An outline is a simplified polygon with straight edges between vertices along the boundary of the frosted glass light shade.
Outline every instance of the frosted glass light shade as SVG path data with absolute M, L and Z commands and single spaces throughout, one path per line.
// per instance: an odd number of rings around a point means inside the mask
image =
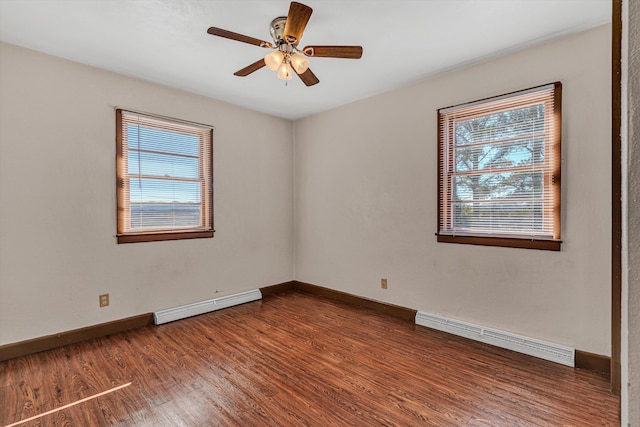
M 309 61 L 305 58 L 302 56 L 297 54 L 293 54 L 291 57 L 291 65 L 299 75 L 305 72 L 309 67 Z
M 264 58 L 265 63 L 268 68 L 273 71 L 276 71 L 281 64 L 284 58 L 284 54 L 282 52 L 278 51 L 274 51 L 266 55 Z
M 288 62 L 283 62 L 278 70 L 278 72 L 277 77 L 282 80 L 291 80 L 292 78 L 292 71 L 291 67 Z

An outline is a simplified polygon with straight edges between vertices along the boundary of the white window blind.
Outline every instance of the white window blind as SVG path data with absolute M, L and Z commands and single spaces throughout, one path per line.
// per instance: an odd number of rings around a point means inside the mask
M 117 109 L 118 193 L 118 236 L 148 234 L 153 236 L 172 234 L 169 238 L 210 237 L 213 231 L 212 190 L 212 129 L 209 127 Z M 195 233 L 205 234 L 187 235 L 174 233 Z
M 515 93 L 438 110 L 439 146 L 439 236 L 468 236 L 560 240 L 560 181 L 561 83 L 555 83 Z

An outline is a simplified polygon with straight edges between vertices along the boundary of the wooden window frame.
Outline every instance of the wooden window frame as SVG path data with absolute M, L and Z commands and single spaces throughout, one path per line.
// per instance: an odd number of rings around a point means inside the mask
M 204 125 L 208 128 L 208 136 L 207 140 L 199 142 L 199 179 L 202 183 L 200 204 L 201 214 L 201 223 L 199 227 L 168 230 L 131 231 L 126 225 L 130 214 L 130 202 L 128 198 L 130 194 L 128 190 L 129 180 L 127 176 L 127 154 L 123 144 L 124 135 L 123 112 L 138 115 L 147 119 L 176 123 L 186 126 L 198 127 L 200 131 L 193 134 L 202 133 L 203 125 L 178 119 L 117 108 L 116 113 L 116 182 L 117 204 L 117 243 L 131 243 L 206 238 L 212 238 L 214 234 L 213 221 L 213 127 Z M 209 147 L 202 147 L 207 143 Z
M 455 106 L 438 109 L 438 206 L 437 231 L 437 242 L 533 249 L 557 251 L 561 250 L 562 241 L 560 237 L 561 225 L 561 149 L 562 115 L 561 111 L 562 97 L 562 84 L 558 82 L 547 84 Z M 545 149 L 552 150 L 552 158 L 551 173 L 545 172 L 544 184 L 545 190 L 549 188 L 551 192 L 553 209 L 552 215 L 553 227 L 553 236 L 549 238 L 523 234 L 499 233 L 476 233 L 467 231 L 458 232 L 451 226 L 443 232 L 443 228 L 447 228 L 451 221 L 448 213 L 451 209 L 452 191 L 445 191 L 445 187 L 449 181 L 448 171 L 452 169 L 453 154 L 448 156 L 449 165 L 444 164 L 444 149 L 452 153 L 453 147 L 452 138 L 447 138 L 444 126 L 453 126 L 452 122 L 445 125 L 442 111 L 462 107 L 473 104 L 488 104 L 494 101 L 516 97 L 520 95 L 542 89 L 554 85 L 553 106 L 553 118 L 555 125 L 548 140 L 545 140 Z M 487 105 L 487 109 L 481 113 L 486 115 L 497 111 Z

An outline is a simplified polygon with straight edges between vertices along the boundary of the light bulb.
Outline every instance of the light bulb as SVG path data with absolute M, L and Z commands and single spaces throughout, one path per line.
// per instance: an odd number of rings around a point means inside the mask
M 278 74 L 277 75 L 279 79 L 284 80 L 291 80 L 292 78 L 292 71 L 291 67 L 287 61 L 283 62 L 278 70 Z
M 305 58 L 302 56 L 297 54 L 293 54 L 291 57 L 291 65 L 295 70 L 298 74 L 302 74 L 308 70 L 309 66 L 309 61 Z
M 264 57 L 264 61 L 266 65 L 270 70 L 275 71 L 276 71 L 282 62 L 284 58 L 284 54 L 279 51 L 275 51 L 268 54 Z

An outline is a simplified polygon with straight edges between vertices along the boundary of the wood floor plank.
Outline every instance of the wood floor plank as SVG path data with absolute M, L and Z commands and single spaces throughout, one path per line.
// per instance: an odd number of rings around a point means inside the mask
M 353 426 L 372 425 L 405 426 L 618 426 L 618 399 L 610 393 L 607 376 L 568 367 L 421 327 L 408 321 L 298 291 L 292 290 L 258 301 L 159 326 L 150 326 L 11 360 L 0 362 L 0 427 L 126 384 L 131 385 L 29 422 L 25 426 L 242 426 Z

